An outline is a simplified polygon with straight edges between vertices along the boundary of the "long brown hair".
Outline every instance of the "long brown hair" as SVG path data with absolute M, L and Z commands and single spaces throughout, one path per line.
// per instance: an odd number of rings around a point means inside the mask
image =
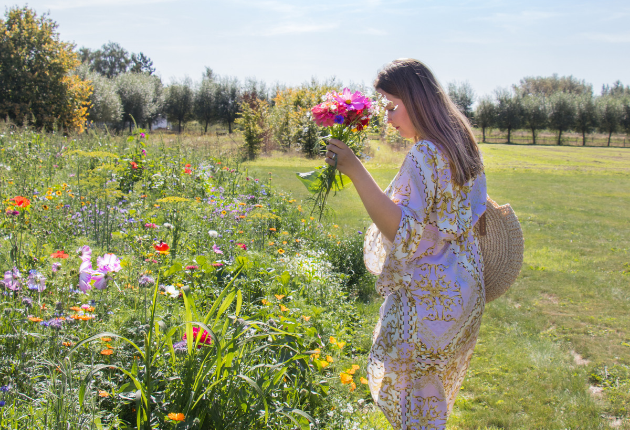
M 379 73 L 374 83 L 374 87 L 402 100 L 417 133 L 417 137 L 432 142 L 443 150 L 449 161 L 452 179 L 454 183 L 460 186 L 476 176 L 483 171 L 483 164 L 478 146 L 474 137 L 470 123 L 444 91 L 428 67 L 418 60 L 410 59 L 398 59 L 385 66 Z

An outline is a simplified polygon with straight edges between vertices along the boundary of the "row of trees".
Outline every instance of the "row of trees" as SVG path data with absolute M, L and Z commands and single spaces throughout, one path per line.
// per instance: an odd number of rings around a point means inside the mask
M 510 143 L 512 131 L 522 129 L 530 130 L 535 145 L 538 132 L 544 129 L 551 129 L 557 131 L 559 145 L 562 141 L 562 134 L 570 130 L 581 133 L 584 146 L 586 142 L 586 135 L 597 131 L 608 134 L 608 146 L 613 133 L 624 131 L 630 134 L 630 87 L 623 85 L 620 81 L 602 87 L 601 95 L 594 95 L 592 85 L 571 76 L 563 77 L 553 75 L 549 77 L 526 77 L 510 89 L 497 89 L 492 96 L 484 96 L 479 99 L 477 105 L 472 109 L 477 97 L 468 83 L 460 84 L 454 83 L 448 85 L 449 95 L 467 117 L 482 130 L 483 141 L 487 128 L 497 128 L 507 132 L 507 139 Z

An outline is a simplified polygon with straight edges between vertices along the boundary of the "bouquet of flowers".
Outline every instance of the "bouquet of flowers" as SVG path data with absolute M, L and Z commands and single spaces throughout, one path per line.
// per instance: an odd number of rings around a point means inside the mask
M 372 117 L 378 113 L 383 104 L 381 99 L 374 101 L 358 91 L 352 93 L 347 87 L 340 92 L 329 92 L 323 98 L 323 102 L 311 108 L 312 118 L 319 126 L 329 127 L 331 133 L 323 138 L 323 151 L 325 151 L 325 139 L 334 138 L 342 141 L 361 159 L 363 155 L 362 151 L 367 137 L 367 127 Z M 312 213 L 318 210 L 320 220 L 325 208 L 327 199 L 331 190 L 339 191 L 351 182 L 350 179 L 336 170 L 336 158 L 335 164 L 323 166 L 314 171 L 303 173 L 297 173 L 298 177 L 304 184 L 310 192 L 314 193 L 314 204 Z

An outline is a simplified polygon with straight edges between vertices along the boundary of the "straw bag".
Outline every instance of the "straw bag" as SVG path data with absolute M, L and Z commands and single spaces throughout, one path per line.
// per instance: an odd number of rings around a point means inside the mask
M 477 224 L 479 235 L 484 267 L 485 299 L 487 303 L 503 295 L 514 282 L 520 272 L 523 260 L 524 242 L 521 226 L 515 213 L 509 204 L 500 206 L 487 196 L 486 211 Z

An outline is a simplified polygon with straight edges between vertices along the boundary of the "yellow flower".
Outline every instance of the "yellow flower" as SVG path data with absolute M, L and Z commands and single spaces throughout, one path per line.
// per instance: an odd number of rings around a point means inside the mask
M 308 322 L 311 318 L 311 316 L 306 316 L 302 315 L 302 318 L 306 321 Z
M 326 356 L 326 361 L 330 363 L 332 363 L 334 361 L 332 357 L 329 355 Z
M 262 299 L 262 304 L 265 305 L 269 305 L 269 301 L 265 299 Z
M 311 216 L 310 219 L 311 221 L 314 220 L 314 217 Z
M 350 386 L 350 390 L 351 392 L 355 390 L 356 389 L 356 385 L 354 381 L 352 382 L 351 382 Z
M 337 340 L 333 337 L 332 336 L 329 338 L 329 342 L 336 345 L 337 344 Z
M 55 193 L 57 196 L 61 196 L 62 194 L 63 193 L 59 190 L 58 189 Z
M 346 344 L 346 342 L 342 342 L 340 341 L 336 343 L 338 344 L 337 345 L 339 349 L 343 349 L 343 348 Z
M 366 385 L 368 384 L 368 380 L 365 378 L 361 377 L 360 380 L 361 384 L 366 384 Z
M 289 309 L 283 305 L 280 305 L 280 310 L 283 312 L 289 311 Z
M 320 366 L 323 368 L 327 367 L 330 363 L 326 361 L 319 361 Z
M 222 211 L 221 212 L 222 215 L 226 215 L 228 213 L 224 210 Z
M 278 294 L 275 295 L 276 299 L 281 300 L 286 296 L 284 295 L 276 295 Z
M 282 244 L 285 245 L 287 244 L 287 241 L 283 241 Z
M 278 249 L 278 251 L 276 251 L 280 254 L 284 254 L 286 252 L 282 249 Z
M 269 246 L 273 246 L 274 244 L 274 242 L 269 242 Z
M 103 397 L 109 397 L 109 393 L 103 390 L 99 390 L 98 393 L 99 397 L 105 398 Z
M 338 225 L 335 225 L 332 227 L 337 228 L 338 228 Z

